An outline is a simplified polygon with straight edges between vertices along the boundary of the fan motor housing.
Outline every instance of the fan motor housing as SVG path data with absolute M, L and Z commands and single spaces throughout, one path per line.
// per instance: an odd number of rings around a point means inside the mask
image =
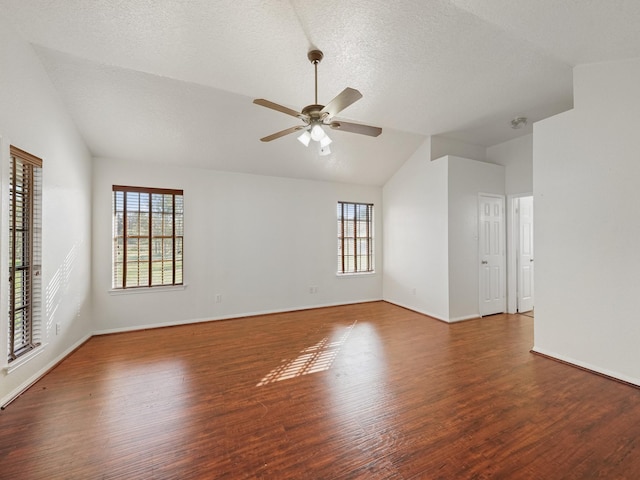
M 303 108 L 301 113 L 305 115 L 308 115 L 312 120 L 317 119 L 319 120 L 322 116 L 320 112 L 324 107 L 324 105 L 314 104 L 307 106 Z

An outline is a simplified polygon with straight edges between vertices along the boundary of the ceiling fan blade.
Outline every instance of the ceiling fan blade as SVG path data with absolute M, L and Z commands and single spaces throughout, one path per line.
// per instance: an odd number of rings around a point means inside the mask
M 321 115 L 328 117 L 332 117 L 340 112 L 361 98 L 362 98 L 362 94 L 358 90 L 347 87 L 324 107 L 320 112 Z
M 301 126 L 297 126 L 286 129 L 260 139 L 263 142 L 268 142 L 279 138 L 284 136 L 295 132 L 301 130 L 306 127 L 303 125 L 299 125 Z
M 341 121 L 333 121 L 328 125 L 333 129 L 346 132 L 354 133 L 376 137 L 382 133 L 382 129 L 380 127 L 376 127 L 353 123 Z
M 308 120 L 308 116 L 289 108 L 264 99 L 255 99 L 252 103 L 269 108 L 304 120 Z

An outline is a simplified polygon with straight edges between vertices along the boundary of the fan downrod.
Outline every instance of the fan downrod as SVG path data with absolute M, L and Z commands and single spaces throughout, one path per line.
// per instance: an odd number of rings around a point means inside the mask
M 318 65 L 323 57 L 323 53 L 319 50 L 316 49 L 309 51 L 307 56 L 310 61 L 314 66 L 315 74 L 315 104 L 318 104 Z

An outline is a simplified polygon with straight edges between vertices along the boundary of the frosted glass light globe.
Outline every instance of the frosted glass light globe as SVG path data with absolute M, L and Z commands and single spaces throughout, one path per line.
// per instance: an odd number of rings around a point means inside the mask
M 319 124 L 315 124 L 311 130 L 311 138 L 315 141 L 319 141 L 325 136 L 325 132 Z
M 311 136 L 309 132 L 305 130 L 301 135 L 296 138 L 303 144 L 303 145 L 308 146 L 310 142 L 311 138 Z

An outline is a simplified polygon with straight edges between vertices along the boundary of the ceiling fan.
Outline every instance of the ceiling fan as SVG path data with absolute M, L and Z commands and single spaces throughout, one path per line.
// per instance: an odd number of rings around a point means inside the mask
M 335 130 L 377 137 L 382 133 L 382 128 L 332 119 L 334 116 L 361 98 L 362 94 L 358 90 L 347 87 L 325 106 L 318 103 L 318 81 L 317 68 L 324 54 L 319 50 L 310 50 L 307 55 L 310 62 L 315 66 L 315 103 L 305 107 L 299 112 L 264 99 L 255 99 L 252 103 L 287 114 L 302 120 L 304 124 L 292 127 L 259 139 L 264 142 L 268 142 L 292 133 L 302 131 L 302 133 L 297 139 L 307 147 L 312 139 L 320 144 L 320 155 L 327 155 L 331 152 L 328 145 L 332 142 L 322 127 L 328 127 Z

